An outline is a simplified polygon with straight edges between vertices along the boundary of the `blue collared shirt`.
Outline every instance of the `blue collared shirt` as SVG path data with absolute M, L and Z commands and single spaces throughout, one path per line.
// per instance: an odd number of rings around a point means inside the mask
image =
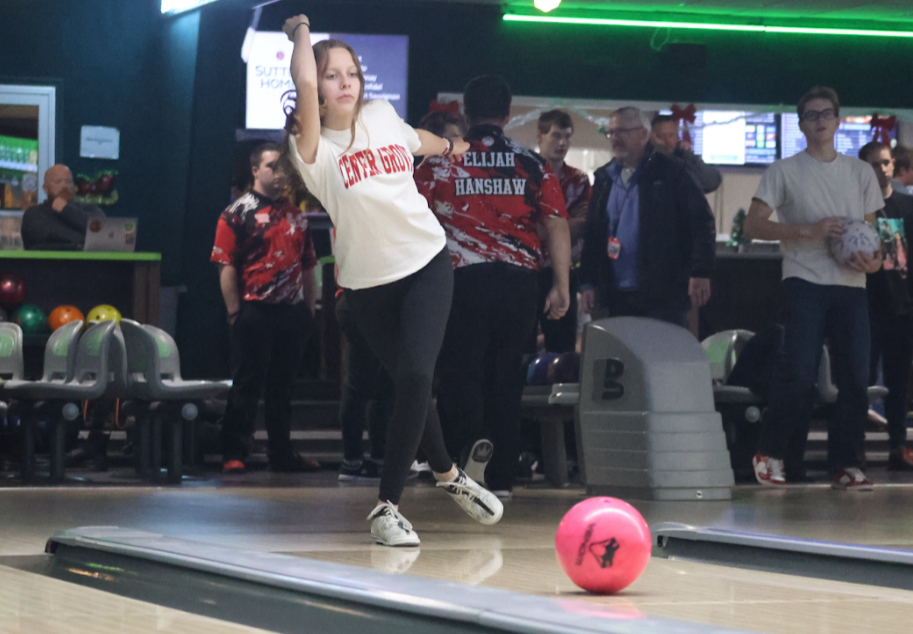
M 641 170 L 639 165 L 626 186 L 621 176 L 622 166 L 621 162 L 615 161 L 605 168 L 613 183 L 607 203 L 608 227 L 608 235 L 617 239 L 621 245 L 619 257 L 614 262 L 613 269 L 615 286 L 620 289 L 633 290 L 638 288 L 639 215 L 639 192 L 637 184 Z

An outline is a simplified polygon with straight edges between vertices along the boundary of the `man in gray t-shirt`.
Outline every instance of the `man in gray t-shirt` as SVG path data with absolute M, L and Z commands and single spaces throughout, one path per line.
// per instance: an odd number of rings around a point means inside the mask
M 863 161 L 838 154 L 833 141 L 839 122 L 839 99 L 831 88 L 814 87 L 798 103 L 799 126 L 808 141 L 806 151 L 777 162 L 766 171 L 751 204 L 745 223 L 746 237 L 780 241 L 783 255 L 784 337 L 783 353 L 760 432 L 758 452 L 753 460 L 756 477 L 762 485 L 782 485 L 788 480 L 804 478 L 801 454 L 784 464 L 790 442 L 803 449 L 825 335 L 835 362 L 838 399 L 834 417 L 829 426 L 829 460 L 835 489 L 871 490 L 872 484 L 860 469 L 860 457 L 856 451 L 862 440 L 868 404 L 867 393 L 870 342 L 865 275 L 881 268 L 881 254 L 856 253 L 847 264 L 839 264 L 828 252 L 826 239 L 842 235 L 844 218 L 874 220 L 874 214 L 885 205 L 873 170 Z M 775 210 L 780 222 L 769 220 Z

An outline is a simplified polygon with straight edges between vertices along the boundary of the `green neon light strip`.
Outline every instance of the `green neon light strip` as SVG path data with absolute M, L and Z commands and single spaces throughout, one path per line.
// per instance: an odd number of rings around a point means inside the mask
M 535 16 L 511 14 L 506 14 L 502 17 L 505 21 L 591 25 L 686 29 L 768 33 L 809 34 L 853 36 L 894 37 L 913 38 L 913 31 L 897 31 L 827 28 L 772 26 L 703 23 L 693 22 L 594 18 L 581 18 L 549 16 Z

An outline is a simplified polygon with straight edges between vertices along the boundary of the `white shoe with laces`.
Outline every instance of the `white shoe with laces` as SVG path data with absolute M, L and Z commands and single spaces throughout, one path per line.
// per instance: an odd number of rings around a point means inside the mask
M 372 520 L 371 529 L 371 535 L 378 544 L 397 547 L 418 546 L 420 541 L 412 526 L 391 502 L 379 502 L 367 519 Z
M 447 482 L 438 482 L 437 487 L 443 488 L 463 509 L 472 518 L 485 525 L 492 525 L 497 523 L 503 515 L 503 506 L 500 500 L 492 493 L 478 484 L 466 475 L 462 469 L 458 469 L 458 474 L 454 480 Z

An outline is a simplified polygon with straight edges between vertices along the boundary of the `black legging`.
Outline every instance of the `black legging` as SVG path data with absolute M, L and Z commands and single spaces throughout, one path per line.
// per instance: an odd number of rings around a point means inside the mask
M 452 300 L 453 276 L 449 251 L 445 248 L 422 269 L 403 279 L 380 286 L 357 290 L 347 290 L 346 295 L 356 323 L 363 336 L 393 379 L 395 392 L 393 413 L 387 429 L 386 453 L 380 486 L 380 499 L 398 504 L 416 451 L 420 446 L 432 469 L 439 473 L 449 472 L 453 464 L 446 450 L 435 408 L 431 407 L 431 390 L 435 365 L 443 339 Z

